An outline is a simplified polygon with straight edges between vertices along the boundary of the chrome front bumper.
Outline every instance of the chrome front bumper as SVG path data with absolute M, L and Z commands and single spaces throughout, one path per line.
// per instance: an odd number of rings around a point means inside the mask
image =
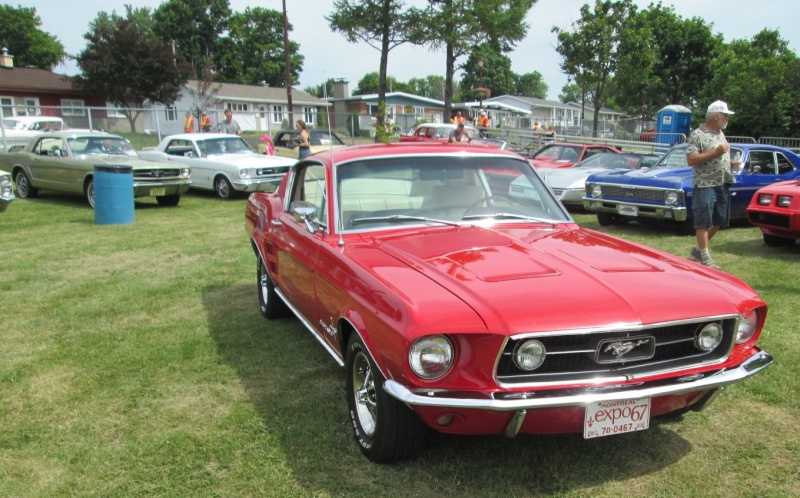
M 622 401 L 673 395 L 716 389 L 738 382 L 758 373 L 773 363 L 772 355 L 761 350 L 734 369 L 718 371 L 694 380 L 684 379 L 679 377 L 651 387 L 641 386 L 631 387 L 626 385 L 603 387 L 590 387 L 578 389 L 523 392 L 516 392 L 484 399 L 464 397 L 448 397 L 448 392 L 444 391 L 431 392 L 424 394 L 416 394 L 394 380 L 386 380 L 383 385 L 384 390 L 398 400 L 412 406 L 420 406 L 485 410 L 507 412 L 534 409 L 576 406 L 584 406 L 598 402 Z
M 626 216 L 620 213 L 619 206 L 637 206 L 637 213 L 636 217 L 665 220 L 672 220 L 680 222 L 684 221 L 688 218 L 688 213 L 685 206 L 679 207 L 673 207 L 632 202 L 623 202 L 583 197 L 583 206 L 585 210 L 597 213 L 609 213 Z

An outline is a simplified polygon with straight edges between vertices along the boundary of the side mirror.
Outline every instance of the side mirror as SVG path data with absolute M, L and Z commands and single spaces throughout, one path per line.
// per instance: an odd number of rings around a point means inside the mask
M 313 204 L 303 201 L 295 201 L 290 206 L 290 211 L 293 213 L 295 221 L 299 223 L 301 222 L 305 224 L 309 233 L 315 233 L 315 228 L 311 223 L 315 218 L 317 208 Z

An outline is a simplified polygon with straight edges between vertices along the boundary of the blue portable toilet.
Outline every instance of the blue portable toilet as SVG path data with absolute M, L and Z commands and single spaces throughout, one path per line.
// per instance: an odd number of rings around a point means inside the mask
M 663 108 L 657 113 L 656 140 L 657 143 L 668 144 L 671 146 L 681 141 L 681 134 L 688 138 L 690 131 L 692 112 L 686 107 L 679 105 L 668 105 Z

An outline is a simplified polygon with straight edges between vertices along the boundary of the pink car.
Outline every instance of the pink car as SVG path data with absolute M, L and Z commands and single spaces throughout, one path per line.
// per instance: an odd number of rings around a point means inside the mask
M 546 145 L 530 157 L 530 161 L 533 166 L 537 168 L 568 168 L 579 162 L 596 154 L 611 153 L 620 153 L 620 150 L 611 146 L 598 144 L 556 143 Z

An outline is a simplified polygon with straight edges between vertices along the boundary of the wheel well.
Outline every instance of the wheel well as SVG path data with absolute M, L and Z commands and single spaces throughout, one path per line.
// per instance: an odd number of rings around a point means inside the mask
M 230 184 L 231 181 L 225 174 L 220 172 L 221 173 L 217 173 L 214 178 L 214 185 L 216 186 L 217 181 L 221 178 L 225 178 Z
M 356 332 L 354 327 L 348 320 L 341 318 L 337 326 L 338 331 L 337 332 L 340 338 L 339 345 L 340 343 L 340 351 L 342 355 L 342 358 L 346 358 L 347 352 L 347 346 L 349 342 L 351 336 Z
M 84 193 L 86 192 L 89 182 L 93 180 L 93 175 L 90 174 L 85 177 L 83 184 L 83 189 Z

